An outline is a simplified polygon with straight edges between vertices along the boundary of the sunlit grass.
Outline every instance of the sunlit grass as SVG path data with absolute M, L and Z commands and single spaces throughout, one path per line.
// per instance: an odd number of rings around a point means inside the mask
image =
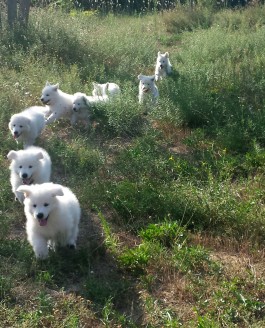
M 241 11 L 214 12 L 208 8 L 192 10 L 185 7 L 178 17 L 178 11 L 132 16 L 99 15 L 95 12 L 63 11 L 33 9 L 30 14 L 30 24 L 26 31 L 1 31 L 0 52 L 0 148 L 1 179 L 0 208 L 0 272 L 0 321 L 9 327 L 104 327 L 179 327 L 264 326 L 263 279 L 264 215 L 264 166 L 265 162 L 264 115 L 264 23 L 258 9 L 263 13 L 264 7 L 252 8 Z M 49 260 L 42 262 L 37 261 L 26 239 L 23 206 L 14 202 L 9 181 L 9 164 L 5 156 L 9 150 L 20 148 L 11 137 L 7 127 L 10 116 L 31 105 L 40 105 L 40 94 L 47 80 L 59 84 L 62 90 L 69 93 L 82 92 L 91 95 L 93 81 L 119 83 L 123 98 L 107 105 L 93 108 L 91 117 L 92 123 L 88 130 L 81 126 L 71 127 L 66 120 L 47 126 L 37 143 L 49 152 L 53 162 L 52 179 L 71 188 L 78 196 L 82 209 L 82 216 L 77 251 L 61 250 L 57 253 L 51 252 Z M 145 115 L 142 107 L 138 104 L 138 74 L 153 74 L 157 51 L 169 51 L 174 70 L 172 75 L 157 83 L 160 95 L 159 104 Z

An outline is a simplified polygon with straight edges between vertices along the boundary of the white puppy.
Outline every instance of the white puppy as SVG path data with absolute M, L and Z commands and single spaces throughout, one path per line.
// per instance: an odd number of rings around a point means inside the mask
M 45 107 L 38 106 L 34 106 L 28 108 L 21 112 L 13 115 L 10 120 L 9 124 L 9 128 L 11 132 L 14 139 L 18 142 L 23 142 L 25 148 L 28 146 L 33 145 L 36 139 L 44 128 L 45 126 L 45 117 L 44 113 Z
M 169 53 L 167 52 L 166 51 L 163 55 L 159 50 L 157 57 L 155 69 L 155 77 L 157 82 L 160 78 L 162 80 L 163 77 L 165 77 L 170 74 L 172 70 L 172 66 L 169 59 Z
M 107 95 L 101 96 L 87 96 L 86 94 L 78 92 L 73 95 L 73 107 L 72 105 L 73 110 L 73 114 L 72 116 L 71 123 L 74 124 L 79 120 L 83 120 L 84 121 L 86 125 L 88 125 L 90 116 L 91 114 L 91 108 L 97 104 L 100 104 L 105 103 L 109 101 L 109 97 Z
M 138 75 L 138 79 L 140 80 L 139 87 L 139 103 L 142 104 L 146 102 L 148 101 L 146 100 L 151 100 L 151 101 L 154 106 L 157 102 L 159 94 L 158 89 L 155 83 L 155 76 L 151 76 L 141 75 L 142 74 Z
M 40 99 L 42 103 L 48 106 L 46 124 L 49 124 L 61 118 L 67 118 L 71 120 L 72 116 L 73 95 L 72 95 L 65 93 L 59 89 L 59 84 L 52 85 L 48 82 L 46 82 L 46 84 L 42 91 L 42 95 Z
M 24 204 L 24 210 L 26 217 L 26 229 L 28 241 L 32 245 L 35 255 L 39 259 L 47 259 L 49 247 L 55 250 L 57 246 L 68 246 L 75 249 L 79 228 L 78 228 L 81 212 L 78 200 L 71 190 L 61 185 L 50 183 L 42 183 L 44 184 L 24 185 L 19 186 L 16 191 L 23 192 L 25 197 Z
M 111 99 L 116 97 L 120 95 L 120 88 L 116 83 L 108 82 L 104 84 L 100 84 L 95 82 L 93 82 L 93 86 L 94 88 L 92 92 L 93 96 L 107 96 Z
M 31 146 L 24 150 L 20 150 L 16 151 L 12 150 L 8 153 L 7 158 L 12 161 L 9 168 L 11 172 L 10 179 L 12 190 L 18 200 L 23 204 L 24 198 L 23 193 L 18 192 L 17 189 L 20 185 L 29 185 L 34 183 L 38 183 L 38 184 L 50 181 L 51 169 L 51 160 L 49 154 L 43 149 L 39 147 Z

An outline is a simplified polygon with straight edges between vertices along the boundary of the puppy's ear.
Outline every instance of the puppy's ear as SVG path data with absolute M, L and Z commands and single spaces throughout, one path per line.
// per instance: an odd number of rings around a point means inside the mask
M 166 51 L 165 55 L 168 59 L 169 56 L 169 53 L 167 52 Z
M 53 88 L 56 92 L 59 88 L 59 83 L 58 83 L 54 85 Z
M 54 185 L 52 189 L 52 195 L 53 197 L 58 196 L 63 196 L 64 194 L 61 186 L 59 185 Z
M 24 194 L 25 198 L 29 196 L 30 195 L 32 191 L 31 190 L 31 186 L 27 185 L 20 185 L 17 189 L 16 191 L 21 192 Z
M 92 85 L 95 87 L 97 87 L 97 83 L 96 82 L 92 82 Z
M 51 85 L 47 80 L 46 82 L 46 86 L 50 86 Z
M 89 107 L 90 105 L 90 103 L 88 99 L 84 96 L 82 96 L 82 99 L 87 106 Z
M 30 119 L 26 118 L 24 118 L 25 120 L 25 127 L 27 131 L 29 131 L 31 127 L 31 123 Z
M 160 56 L 161 54 L 161 52 L 159 50 L 157 55 Z
M 36 156 L 37 159 L 40 160 L 44 158 L 43 153 L 41 151 L 37 153 Z
M 7 158 L 10 160 L 13 160 L 17 158 L 17 152 L 13 150 L 12 150 L 7 154 Z
M 140 81 L 143 77 L 143 75 L 141 73 L 139 76 L 138 74 L 138 78 Z

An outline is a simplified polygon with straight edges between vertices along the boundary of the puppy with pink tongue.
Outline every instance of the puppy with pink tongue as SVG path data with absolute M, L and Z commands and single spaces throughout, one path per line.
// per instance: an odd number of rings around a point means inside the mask
M 42 183 L 44 184 L 22 185 L 18 187 L 17 191 L 23 193 L 25 198 L 24 203 L 24 210 L 26 217 L 26 227 L 27 237 L 29 242 L 33 248 L 36 258 L 41 259 L 48 258 L 49 248 L 56 250 L 56 246 L 67 246 L 71 248 L 75 248 L 79 229 L 79 224 L 81 212 L 78 199 L 70 189 L 61 185 L 52 183 Z
M 139 84 L 139 92 L 138 96 L 139 102 L 140 104 L 144 104 L 148 102 L 154 106 L 157 103 L 159 94 L 158 89 L 155 83 L 155 76 L 148 76 L 140 74 L 139 76 L 138 74 Z
M 12 190 L 15 195 L 15 199 L 22 203 L 23 203 L 24 199 L 23 193 L 18 192 L 17 189 L 20 185 L 30 185 L 34 183 L 39 183 L 38 184 L 50 181 L 51 171 L 51 160 L 49 154 L 42 148 L 34 146 L 30 146 L 23 150 L 17 150 L 19 151 L 12 150 L 8 153 L 7 157 L 11 162 L 9 167 L 10 171 L 10 181 L 12 188 Z

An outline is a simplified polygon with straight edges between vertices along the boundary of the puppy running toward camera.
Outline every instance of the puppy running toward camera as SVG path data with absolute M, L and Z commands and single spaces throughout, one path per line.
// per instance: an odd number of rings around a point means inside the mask
M 155 69 L 155 78 L 157 82 L 160 78 L 162 81 L 162 78 L 167 76 L 167 75 L 171 74 L 172 70 L 172 66 L 169 59 L 169 53 L 167 52 L 166 51 L 163 55 L 159 50 L 157 57 Z
M 17 190 L 19 192 L 23 192 L 25 197 L 24 204 L 24 210 L 26 217 L 26 227 L 27 237 L 29 242 L 33 248 L 35 255 L 37 259 L 44 259 L 48 257 L 49 248 L 56 249 L 57 246 L 67 246 L 71 248 L 75 248 L 79 229 L 79 224 L 81 212 L 78 200 L 72 191 L 66 187 L 57 184 L 49 183 L 42 183 L 44 184 L 24 185 L 19 186 Z
M 45 107 L 38 106 L 34 106 L 28 108 L 21 112 L 13 115 L 10 120 L 9 125 L 8 125 L 14 139 L 18 142 L 23 142 L 24 148 L 34 144 L 36 139 L 41 133 L 45 126 L 45 114 L 44 116 Z
M 120 95 L 121 91 L 120 92 L 120 88 L 116 83 L 108 82 L 104 84 L 100 84 L 95 82 L 93 82 L 93 88 L 94 88 L 92 92 L 93 96 L 108 96 L 110 100 Z
M 68 94 L 64 92 L 59 89 L 59 84 L 52 85 L 48 82 L 46 82 L 46 84 L 42 91 L 42 94 L 40 99 L 42 103 L 48 106 L 46 122 L 46 124 L 50 124 L 57 120 L 61 118 L 65 118 L 71 120 L 72 116 L 73 95 Z
M 159 94 L 158 89 L 155 83 L 155 76 L 151 76 L 141 75 L 142 74 L 138 75 L 138 79 L 140 80 L 139 87 L 139 96 L 138 94 L 139 99 L 139 103 L 141 104 L 145 103 L 149 100 L 151 100 L 151 102 L 154 106 L 157 102 Z
M 88 126 L 91 114 L 91 111 L 92 107 L 98 104 L 103 104 L 109 101 L 109 97 L 107 95 L 101 96 L 87 96 L 86 94 L 78 92 L 73 95 L 73 103 L 72 108 L 73 112 L 71 120 L 71 124 L 74 125 L 78 121 L 84 121 L 86 126 Z
M 39 147 L 31 146 L 24 150 L 20 150 L 16 151 L 12 150 L 8 153 L 7 157 L 11 162 L 10 166 L 9 168 L 11 172 L 10 179 L 12 190 L 15 195 L 16 199 L 21 203 L 23 203 L 24 199 L 23 193 L 17 191 L 17 188 L 21 185 L 30 185 L 34 183 L 40 184 L 46 182 L 50 182 L 51 168 L 51 160 L 49 154 L 43 149 Z

